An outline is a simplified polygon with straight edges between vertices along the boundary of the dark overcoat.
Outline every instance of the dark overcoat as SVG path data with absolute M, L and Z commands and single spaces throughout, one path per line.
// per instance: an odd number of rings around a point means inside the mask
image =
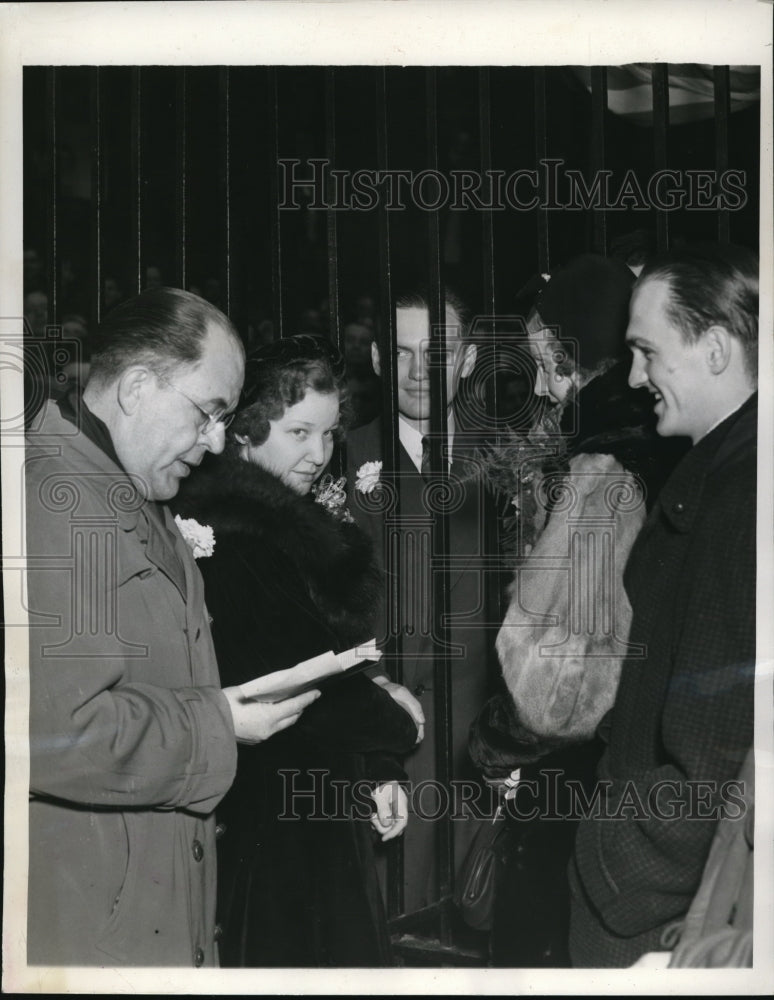
M 573 964 L 590 967 L 631 965 L 644 951 L 659 950 L 663 928 L 685 914 L 697 889 L 724 800 L 724 783 L 736 777 L 752 739 L 756 593 L 756 461 L 757 399 L 755 395 L 692 448 L 673 471 L 634 546 L 626 570 L 625 585 L 634 611 L 629 641 L 642 646 L 643 655 L 628 657 L 623 666 L 616 703 L 599 730 L 607 744 L 598 769 L 601 800 L 579 827 L 570 875 L 572 895 L 570 947 Z
M 402 681 L 420 701 L 426 718 L 425 739 L 403 762 L 414 790 L 437 777 L 433 652 L 438 643 L 432 632 L 432 573 L 444 564 L 440 552 L 431 557 L 431 525 L 438 515 L 440 493 L 420 475 L 403 447 L 399 448 L 398 490 L 401 504 L 397 516 L 391 504 L 375 503 L 356 488 L 357 472 L 365 463 L 382 460 L 381 423 L 378 419 L 347 434 L 348 485 L 353 516 L 371 534 L 387 573 L 387 586 L 397 585 L 401 595 L 397 620 L 392 620 L 389 632 L 400 632 L 402 647 Z M 484 552 L 484 496 L 482 480 L 471 466 L 455 459 L 450 468 L 451 491 L 448 504 L 449 552 L 449 576 L 452 779 L 476 782 L 478 778 L 467 755 L 468 728 L 489 693 L 489 660 L 498 624 L 486 622 Z M 406 910 L 413 911 L 438 899 L 434 822 L 427 818 L 436 815 L 442 799 L 423 794 L 414 800 L 420 814 L 406 832 L 404 851 L 404 889 Z M 478 825 L 473 818 L 465 818 L 465 810 L 456 809 L 454 826 L 455 864 L 458 868 Z M 465 439 L 459 429 L 454 439 L 454 456 L 463 452 Z M 404 552 L 402 564 L 395 565 L 394 554 L 397 544 Z
M 417 729 L 407 712 L 369 678 L 359 674 L 330 688 L 290 727 L 257 746 L 240 746 L 236 782 L 217 813 L 225 832 L 219 842 L 219 919 L 222 926 L 221 961 L 229 965 L 303 966 L 384 965 L 392 960 L 373 859 L 375 834 L 367 820 L 373 810 L 370 789 L 382 781 L 406 778 L 395 756 L 413 746 Z M 226 687 L 296 664 L 328 650 L 340 651 L 372 638 L 382 590 L 369 539 L 353 524 L 340 521 L 309 496 L 298 496 L 271 473 L 241 459 L 231 450 L 209 461 L 187 481 L 175 504 L 179 513 L 214 528 L 215 554 L 201 561 L 219 665 Z

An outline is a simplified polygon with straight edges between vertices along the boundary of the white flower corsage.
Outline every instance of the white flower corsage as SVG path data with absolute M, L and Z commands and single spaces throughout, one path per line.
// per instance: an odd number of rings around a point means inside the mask
M 383 465 L 382 461 L 371 461 L 363 464 L 357 471 L 356 476 L 355 489 L 362 493 L 371 493 L 380 482 L 380 475 Z
M 311 488 L 316 502 L 320 504 L 333 516 L 345 522 L 350 522 L 354 520 L 346 505 L 346 478 L 333 479 L 330 474 L 326 474 L 319 482 Z
M 214 532 L 211 526 L 199 524 L 195 519 L 184 519 L 176 514 L 174 520 L 184 540 L 190 547 L 195 559 L 212 556 L 215 544 Z

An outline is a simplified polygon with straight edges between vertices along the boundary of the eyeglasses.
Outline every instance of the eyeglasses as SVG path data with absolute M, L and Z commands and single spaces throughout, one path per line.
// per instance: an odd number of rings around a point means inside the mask
M 182 396 L 196 408 L 202 416 L 198 429 L 200 434 L 208 434 L 214 429 L 217 424 L 221 424 L 225 429 L 229 427 L 235 416 L 235 412 L 216 414 L 211 413 L 206 410 L 186 393 L 160 374 L 156 374 L 156 377 Z

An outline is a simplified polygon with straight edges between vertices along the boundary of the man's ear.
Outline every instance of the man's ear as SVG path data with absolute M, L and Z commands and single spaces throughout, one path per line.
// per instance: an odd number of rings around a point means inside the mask
M 702 334 L 702 339 L 709 371 L 714 375 L 722 374 L 727 368 L 731 360 L 733 351 L 732 339 L 727 329 L 720 325 L 713 325 Z
M 477 344 L 467 344 L 463 350 L 464 354 L 462 364 L 460 370 L 460 378 L 465 378 L 469 376 L 474 368 L 477 356 Z
M 379 349 L 376 341 L 375 340 L 371 342 L 371 357 L 373 369 L 377 376 L 381 376 L 381 370 Z
M 137 365 L 126 369 L 121 375 L 117 384 L 117 398 L 119 406 L 125 415 L 131 415 L 138 410 L 142 402 L 143 395 L 149 386 L 152 374 L 146 367 Z

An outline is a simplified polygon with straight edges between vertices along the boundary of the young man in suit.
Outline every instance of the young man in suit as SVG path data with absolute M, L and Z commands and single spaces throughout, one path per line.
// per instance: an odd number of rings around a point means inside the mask
M 374 500 L 370 488 L 376 483 L 367 463 L 382 461 L 383 426 L 379 419 L 352 431 L 347 438 L 350 508 L 356 520 L 371 534 L 387 574 L 386 605 L 393 582 L 401 596 L 395 614 L 385 626 L 385 635 L 401 634 L 402 682 L 413 696 L 415 716 L 425 722 L 425 738 L 405 761 L 412 789 L 410 799 L 414 812 L 405 840 L 404 888 L 406 912 L 412 912 L 438 900 L 438 876 L 434 817 L 448 808 L 453 815 L 454 861 L 457 870 L 478 825 L 448 787 L 433 787 L 437 777 L 434 651 L 443 648 L 433 632 L 432 580 L 443 564 L 439 554 L 431 554 L 433 524 L 440 510 L 439 494 L 432 484 L 429 466 L 429 438 L 431 430 L 430 323 L 428 302 L 421 294 L 399 296 L 396 305 L 396 349 L 399 452 L 395 481 L 399 495 L 398 516 L 385 494 L 386 506 Z M 451 779 L 477 781 L 467 754 L 468 729 L 488 693 L 487 652 L 493 638 L 485 622 L 484 579 L 481 557 L 484 553 L 483 485 L 470 461 L 472 440 L 454 407 L 463 380 L 470 376 L 476 363 L 477 346 L 469 339 L 464 306 L 448 291 L 445 298 L 446 352 L 443 357 L 448 408 L 444 460 L 447 464 L 452 499 L 448 506 L 449 554 L 449 655 L 451 686 Z M 372 344 L 372 362 L 378 375 L 383 367 L 378 345 Z M 390 685 L 397 697 L 406 699 L 406 694 Z

